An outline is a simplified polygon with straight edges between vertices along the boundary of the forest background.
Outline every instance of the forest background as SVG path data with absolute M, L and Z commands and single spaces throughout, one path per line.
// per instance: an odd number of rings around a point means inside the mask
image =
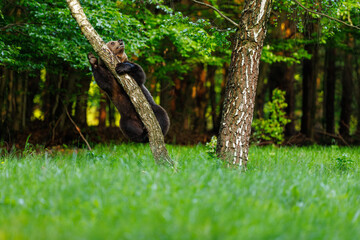
M 65 144 L 83 145 L 83 142 L 67 114 L 68 111 L 76 123 L 91 142 L 102 142 L 111 140 L 125 141 L 118 126 L 120 116 L 106 96 L 94 82 L 86 56 L 92 49 L 78 28 L 68 9 L 65 1 L 4 0 L 0 4 L 0 136 L 3 147 L 24 146 L 28 138 L 31 143 L 47 146 Z M 274 2 L 262 55 L 255 107 L 255 121 L 253 140 L 256 144 L 279 143 L 292 145 L 313 143 L 350 145 L 360 143 L 360 76 L 359 39 L 360 33 L 358 29 L 305 11 L 296 1 L 281 0 Z M 125 39 L 128 57 L 142 66 L 147 74 L 146 85 L 158 103 L 166 109 L 171 119 L 171 126 L 165 142 L 177 144 L 192 144 L 209 141 L 212 136 L 218 133 L 225 87 L 230 60 L 231 44 L 235 30 L 233 25 L 211 9 L 187 0 L 171 1 L 130 1 L 93 0 L 81 2 L 87 16 L 94 27 L 105 41 Z M 311 10 L 323 13 L 352 25 L 360 26 L 360 4 L 356 1 L 302 1 L 304 5 Z M 241 19 L 243 0 L 219 1 L 207 1 L 234 20 Z M 277 112 L 277 103 L 285 108 L 285 117 L 292 121 L 283 121 L 284 116 Z M 278 137 L 274 131 L 278 126 L 285 136 Z M 284 100 L 281 93 L 275 89 L 284 90 Z

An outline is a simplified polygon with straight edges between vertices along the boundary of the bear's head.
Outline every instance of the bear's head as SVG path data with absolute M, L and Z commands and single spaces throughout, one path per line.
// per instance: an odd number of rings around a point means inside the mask
M 127 56 L 125 52 L 125 44 L 123 40 L 121 39 L 117 41 L 111 41 L 106 44 L 109 49 L 118 57 L 121 62 L 124 62 L 128 60 Z

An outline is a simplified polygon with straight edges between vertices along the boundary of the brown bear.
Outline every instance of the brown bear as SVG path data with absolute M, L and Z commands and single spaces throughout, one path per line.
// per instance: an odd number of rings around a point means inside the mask
M 120 128 L 125 136 L 132 141 L 137 142 L 148 142 L 148 133 L 144 125 L 124 89 L 117 81 L 112 74 L 101 61 L 96 58 L 92 53 L 88 53 L 88 59 L 91 65 L 94 77 L 99 87 L 105 91 L 121 115 L 120 124 Z M 120 75 L 127 74 L 133 78 L 138 84 L 149 103 L 160 125 L 163 134 L 166 135 L 169 129 L 170 121 L 167 112 L 160 106 L 156 104 L 150 93 L 144 85 L 146 78 L 146 76 L 141 66 L 137 64 L 128 61 L 125 51 L 125 45 L 123 40 L 119 40 L 117 41 L 111 41 L 107 43 L 108 48 L 118 57 L 121 62 L 116 65 L 116 72 Z

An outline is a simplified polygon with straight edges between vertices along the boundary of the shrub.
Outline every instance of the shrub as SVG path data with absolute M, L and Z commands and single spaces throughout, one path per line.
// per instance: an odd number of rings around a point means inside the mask
M 210 156 L 215 158 L 216 156 L 216 151 L 217 141 L 217 137 L 215 136 L 213 136 L 210 141 L 211 142 L 207 142 L 205 146 L 206 146 L 206 151 Z
M 335 158 L 335 168 L 341 171 L 344 171 L 351 170 L 354 162 L 353 160 L 349 158 L 348 154 L 343 153 L 342 156 Z
M 252 124 L 253 130 L 253 137 L 254 141 L 258 142 L 263 141 L 270 141 L 277 144 L 281 144 L 284 140 L 284 129 L 285 125 L 291 121 L 286 116 L 285 108 L 287 107 L 287 103 L 285 101 L 285 92 L 278 89 L 274 89 L 272 93 L 272 100 L 266 103 L 264 107 L 264 118 L 255 119 Z

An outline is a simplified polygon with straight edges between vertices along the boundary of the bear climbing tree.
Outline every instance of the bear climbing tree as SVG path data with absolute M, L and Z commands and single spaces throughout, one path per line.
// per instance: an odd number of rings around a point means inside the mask
M 91 65 L 94 77 L 99 87 L 105 91 L 121 115 L 120 124 L 120 128 L 124 135 L 130 140 L 136 142 L 148 142 L 148 133 L 128 96 L 121 85 L 116 80 L 111 72 L 106 67 L 101 60 L 98 60 L 92 53 L 88 53 L 88 58 Z M 146 78 L 145 73 L 140 65 L 129 61 L 125 52 L 125 42 L 121 39 L 117 41 L 111 41 L 106 44 L 113 54 L 117 56 L 120 61 L 116 66 L 115 70 L 120 76 L 126 74 L 127 74 L 135 80 L 151 107 L 160 125 L 162 132 L 165 136 L 169 129 L 170 121 L 166 111 L 160 106 L 156 104 L 150 93 L 144 85 Z
M 173 167 L 175 167 L 174 163 L 170 157 L 164 143 L 164 137 L 161 131 L 161 129 L 152 109 L 149 104 L 137 83 L 127 74 L 120 76 L 115 71 L 116 64 L 120 62 L 118 59 L 107 46 L 92 26 L 86 17 L 84 12 L 78 0 L 67 0 L 68 6 L 73 16 L 79 25 L 81 30 L 103 62 L 104 62 L 108 70 L 113 74 L 115 78 L 121 85 L 129 97 L 146 128 L 148 132 L 150 147 L 152 151 L 155 161 L 160 164 L 167 164 Z

